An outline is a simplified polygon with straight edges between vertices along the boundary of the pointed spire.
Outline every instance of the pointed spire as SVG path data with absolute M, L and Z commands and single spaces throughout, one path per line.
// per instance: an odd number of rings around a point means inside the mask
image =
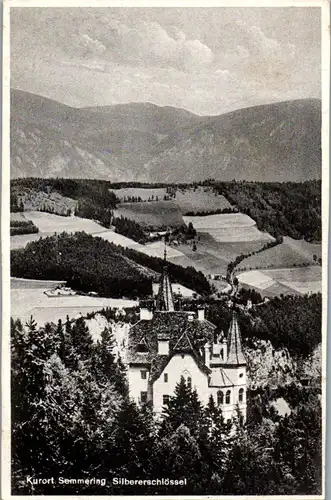
M 157 299 L 157 309 L 165 311 L 174 311 L 174 301 L 172 287 L 168 274 L 167 269 L 167 262 L 166 245 L 165 243 L 164 254 L 164 259 L 163 270 L 161 278 L 160 283 Z
M 240 365 L 247 364 L 243 353 L 241 340 L 241 336 L 236 311 L 233 311 L 232 321 L 229 328 L 228 339 L 229 350 L 228 351 L 227 364 L 236 365 Z

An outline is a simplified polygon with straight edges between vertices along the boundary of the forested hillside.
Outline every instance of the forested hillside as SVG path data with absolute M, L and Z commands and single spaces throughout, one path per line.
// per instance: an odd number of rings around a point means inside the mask
M 234 181 L 230 182 L 212 182 L 216 191 L 224 196 L 241 211 L 245 213 L 255 220 L 258 228 L 263 231 L 267 231 L 274 236 L 286 235 L 296 239 L 303 238 L 307 241 L 321 241 L 322 234 L 321 225 L 321 181 L 309 181 L 301 183 L 286 182 L 282 183 L 248 182 L 244 181 L 240 182 Z
M 73 235 L 63 233 L 59 235 L 45 238 L 29 243 L 23 250 L 12 250 L 11 255 L 11 276 L 35 279 L 58 280 L 65 280 L 71 288 L 85 292 L 97 292 L 100 296 L 111 297 L 142 297 L 152 294 L 152 280 L 146 276 L 137 264 L 158 272 L 162 272 L 163 263 L 162 259 L 148 256 L 139 252 L 112 244 L 100 238 L 81 232 Z M 177 265 L 169 263 L 168 268 L 172 280 L 181 284 L 202 294 L 210 294 L 210 286 L 203 274 L 192 268 L 183 268 Z
M 11 211 L 18 211 L 18 208 L 22 209 L 22 195 L 24 194 L 31 198 L 30 202 L 33 206 L 33 200 L 38 192 L 42 192 L 48 195 L 52 193 L 57 193 L 67 199 L 76 200 L 75 215 L 99 221 L 104 226 L 109 227 L 112 211 L 115 208 L 117 200 L 115 195 L 110 191 L 108 182 L 104 181 L 80 179 L 66 179 L 60 178 L 52 179 L 32 178 L 11 180 Z M 37 207 L 32 209 L 42 209 Z M 58 213 L 62 214 L 60 209 Z M 42 203 L 45 204 L 45 199 Z M 61 200 L 57 203 L 60 204 Z
M 249 346 L 253 339 L 269 340 L 275 349 L 284 348 L 288 349 L 289 353 L 296 358 L 304 358 L 313 353 L 314 349 L 321 343 L 322 319 L 322 296 L 320 293 L 302 296 L 290 295 L 283 297 L 275 297 L 267 302 L 247 312 L 240 309 L 238 311 L 240 327 L 244 342 Z M 215 324 L 221 327 L 225 324 L 229 324 L 231 313 L 226 303 L 211 300 L 208 307 L 208 317 Z

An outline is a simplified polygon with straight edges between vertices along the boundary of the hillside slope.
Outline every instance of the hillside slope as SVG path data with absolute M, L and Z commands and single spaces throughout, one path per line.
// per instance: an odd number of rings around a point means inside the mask
M 321 149 L 320 145 L 321 103 L 316 99 L 291 101 L 248 108 L 214 117 L 200 117 L 185 110 L 171 107 L 162 107 L 149 103 L 131 103 L 111 106 L 75 109 L 43 97 L 12 89 L 11 96 L 11 147 L 12 177 L 24 177 L 30 175 L 45 177 L 57 176 L 99 178 L 121 181 L 135 180 L 155 182 L 189 182 L 213 178 L 220 180 L 301 181 L 321 177 Z M 34 132 L 41 137 L 39 142 L 32 136 Z M 77 156 L 77 148 L 85 152 Z
M 118 180 L 147 179 L 141 167 L 154 156 L 160 141 L 176 128 L 197 123 L 200 117 L 181 109 L 157 106 L 149 103 L 134 103 L 96 108 L 72 108 L 44 97 L 12 89 L 11 94 L 11 178 L 32 176 L 49 177 L 59 176 L 77 178 L 93 178 Z
M 319 100 L 310 99 L 284 102 L 248 108 L 215 117 L 211 117 L 205 123 L 174 133 L 159 145 L 163 150 L 148 163 L 150 178 L 154 180 L 179 181 L 193 181 L 202 180 L 208 177 L 221 180 L 290 181 L 303 181 L 308 179 L 321 177 L 321 142 L 320 138 L 321 118 L 321 104 Z
M 11 173 L 12 178 L 33 176 L 38 177 L 93 178 L 99 179 L 119 177 L 122 175 L 122 167 L 113 159 L 108 158 L 106 162 L 102 156 L 89 151 L 79 142 L 71 138 L 67 138 L 57 131 L 34 125 L 15 117 L 11 117 L 11 143 L 10 147 Z

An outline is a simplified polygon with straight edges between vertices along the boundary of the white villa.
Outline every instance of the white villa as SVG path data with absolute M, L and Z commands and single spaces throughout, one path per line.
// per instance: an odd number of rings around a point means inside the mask
M 140 320 L 129 330 L 128 354 L 128 375 L 130 394 L 138 404 L 151 402 L 156 417 L 162 413 L 162 408 L 174 392 L 176 385 L 183 376 L 190 387 L 196 388 L 200 401 L 206 406 L 211 395 L 221 408 L 225 421 L 231 421 L 238 406 L 243 419 L 246 420 L 246 362 L 243 352 L 236 311 L 234 311 L 227 335 L 206 319 L 204 307 L 195 312 L 175 310 L 172 288 L 169 278 L 165 261 L 164 268 L 156 301 L 147 300 L 140 303 Z

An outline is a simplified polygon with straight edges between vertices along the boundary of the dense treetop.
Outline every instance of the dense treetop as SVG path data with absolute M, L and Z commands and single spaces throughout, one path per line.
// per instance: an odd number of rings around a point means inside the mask
M 286 235 L 296 239 L 303 238 L 308 241 L 321 241 L 322 234 L 321 229 L 321 181 L 316 180 L 299 183 L 287 182 L 283 183 L 251 182 L 213 182 L 215 190 L 224 196 L 241 211 L 245 213 L 255 220 L 258 228 L 263 231 L 267 231 L 274 236 Z
M 248 395 L 249 419 L 246 425 L 242 426 L 239 412 L 233 423 L 238 432 L 232 436 L 219 408 L 211 397 L 206 408 L 202 405 L 195 390 L 188 387 L 183 379 L 178 382 L 175 392 L 163 410 L 163 420 L 161 424 L 154 421 L 148 405 L 139 408 L 129 398 L 125 367 L 121 358 L 114 355 L 114 337 L 110 328 L 105 328 L 98 342 L 94 342 L 85 321 L 81 318 L 72 322 L 45 325 L 39 328 L 32 319 L 24 327 L 19 320 L 12 321 L 11 336 L 12 374 L 12 480 L 13 494 L 138 494 L 137 486 L 114 486 L 109 477 L 125 477 L 135 479 L 154 479 L 158 477 L 173 479 L 187 478 L 187 485 L 144 486 L 144 494 L 232 494 L 252 495 L 321 494 L 321 410 L 318 392 L 299 388 L 291 391 L 291 414 L 282 418 L 271 404 L 274 395 L 266 390 L 263 394 Z M 41 477 L 90 478 L 95 476 L 108 479 L 105 486 L 93 485 L 37 485 L 33 487 L 26 481 L 26 476 Z

